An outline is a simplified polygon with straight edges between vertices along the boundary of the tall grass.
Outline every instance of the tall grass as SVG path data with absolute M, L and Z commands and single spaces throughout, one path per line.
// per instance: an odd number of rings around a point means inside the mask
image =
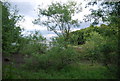
M 21 68 L 22 69 L 15 68 L 11 66 L 5 66 L 5 68 L 3 70 L 3 79 L 116 79 L 116 77 L 110 72 L 109 71 L 106 67 L 100 65 L 90 66 L 89 66 L 85 64 L 72 64 L 67 66 L 66 66 L 62 69 L 58 71 L 58 70 L 51 69 L 47 70 L 39 69 L 39 70 L 35 72 L 35 71 L 26 70 Z

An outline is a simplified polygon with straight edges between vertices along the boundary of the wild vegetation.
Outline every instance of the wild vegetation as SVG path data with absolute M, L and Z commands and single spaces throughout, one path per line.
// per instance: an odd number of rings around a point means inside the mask
M 70 2 L 66 4 L 57 3 L 53 3 L 47 7 L 49 8 L 47 9 L 38 8 L 39 12 L 38 17 L 39 18 L 34 21 L 34 24 L 39 24 L 46 25 L 50 31 L 54 31 L 58 36 L 59 37 L 54 37 L 50 43 L 50 45 L 47 45 L 46 40 L 46 38 L 42 36 L 39 32 L 40 31 L 36 31 L 27 36 L 24 36 L 21 34 L 22 30 L 16 23 L 22 20 L 22 16 L 18 15 L 18 11 L 14 9 L 10 11 L 10 4 L 6 2 L 0 2 L 0 5 L 2 5 L 2 43 L 3 65 L 3 70 L 2 75 L 3 79 L 117 79 L 119 78 L 118 65 L 119 61 L 118 59 L 119 55 L 118 44 L 119 43 L 118 36 L 118 27 L 120 26 L 119 15 L 120 3 L 118 2 L 111 2 L 107 3 L 103 2 L 101 3 L 101 7 L 105 7 L 107 11 L 100 11 L 103 9 L 93 10 L 92 9 L 92 13 L 90 15 L 86 16 L 85 20 L 91 20 L 91 18 L 96 21 L 94 21 L 89 27 L 79 30 L 71 32 L 71 28 L 77 27 L 81 24 L 77 20 L 73 20 L 72 17 L 75 13 L 80 12 L 82 12 L 81 11 L 79 7 L 81 7 L 74 2 Z M 95 25 L 95 23 L 96 25 L 101 17 L 103 22 L 108 23 L 106 24 L 102 24 L 99 26 Z M 46 21 L 41 21 L 39 17 L 44 16 L 48 18 Z M 85 6 L 97 5 L 97 2 L 92 2 Z M 109 10 L 107 9 L 108 7 L 112 7 L 113 8 Z M 62 32 L 60 34 L 58 30 Z M 108 13 L 107 10 L 109 11 Z M 95 20 L 98 19 L 97 21 Z

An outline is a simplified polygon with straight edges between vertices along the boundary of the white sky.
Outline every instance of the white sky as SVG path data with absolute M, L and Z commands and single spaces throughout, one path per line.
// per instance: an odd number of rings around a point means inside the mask
M 38 30 L 40 31 L 42 35 L 48 39 L 50 39 L 50 37 L 55 36 L 57 35 L 55 34 L 53 33 L 55 32 L 47 31 L 47 27 L 46 27 L 35 25 L 31 22 L 35 20 L 33 19 L 37 19 L 37 13 L 36 11 L 38 7 L 38 5 L 42 5 L 43 6 L 42 4 L 46 5 L 43 7 L 47 7 L 45 6 L 49 4 L 53 1 L 57 1 L 66 2 L 69 0 L 6 0 L 11 3 L 12 6 L 16 5 L 18 10 L 19 10 L 19 14 L 24 16 L 25 21 L 23 22 L 18 23 L 20 24 L 21 28 L 23 28 L 27 31 L 31 31 Z M 82 18 L 83 18 L 85 14 L 89 14 L 90 13 L 89 9 L 85 9 L 84 7 L 86 3 L 86 2 L 83 1 L 85 0 L 73 0 L 78 2 L 76 3 L 82 2 L 83 11 L 76 15 L 74 18 L 78 18 L 78 19 L 82 20 Z M 88 27 L 90 23 L 82 23 L 79 28 L 76 28 L 71 31 L 82 29 L 80 28 L 83 28 Z M 26 33 L 24 32 L 23 32 L 24 34 Z

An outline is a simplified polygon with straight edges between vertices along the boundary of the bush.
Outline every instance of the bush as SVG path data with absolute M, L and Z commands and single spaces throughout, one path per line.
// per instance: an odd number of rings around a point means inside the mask
M 47 47 L 45 42 L 46 40 L 41 34 L 40 35 L 38 31 L 35 31 L 35 33 L 32 33 L 28 36 L 21 38 L 22 39 L 18 42 L 20 42 L 19 48 L 18 52 L 19 50 L 19 53 L 24 54 L 29 54 L 29 55 L 33 53 L 37 53 L 41 54 L 45 53 Z
M 28 62 L 27 65 L 28 67 L 32 67 L 37 70 L 41 68 L 42 69 L 48 69 L 52 68 L 58 70 L 63 68 L 63 67 L 68 65 L 77 61 L 77 53 L 71 48 L 66 48 L 68 49 L 58 47 L 54 47 L 50 49 L 47 53 L 42 55 L 38 54 L 33 54 L 33 57 L 26 62 Z
M 101 54 L 100 49 L 101 46 L 103 45 L 104 41 L 103 42 L 104 39 L 101 35 L 96 32 L 92 32 L 91 34 L 90 32 L 90 37 L 88 38 L 87 39 L 86 43 L 82 46 L 83 50 L 83 51 L 85 58 L 87 58 L 93 62 L 93 61 L 101 59 L 99 58 Z
M 91 32 L 90 35 L 89 39 L 88 37 L 86 42 L 83 46 L 83 50 L 85 51 L 83 51 L 85 55 L 84 56 L 89 59 L 91 59 L 91 61 L 95 60 L 100 62 L 104 64 L 105 65 L 113 62 L 110 60 L 114 60 L 112 59 L 117 60 L 115 59 L 117 54 L 116 51 L 117 53 L 117 50 L 118 46 L 117 48 L 118 41 L 117 43 L 117 38 L 113 36 L 110 37 L 112 38 L 110 38 L 106 36 L 101 36 L 99 33 L 95 32 Z M 114 57 L 113 55 L 114 53 Z M 116 56 L 115 54 L 116 53 Z
M 65 48 L 63 47 L 67 48 L 66 47 L 69 43 L 69 41 L 66 41 L 64 37 L 62 36 L 58 36 L 60 37 L 53 38 L 51 43 L 53 47 L 60 47 Z
M 20 53 L 23 54 L 28 54 L 29 55 L 33 53 L 39 53 L 40 54 L 45 53 L 46 49 L 46 46 L 43 44 L 27 44 L 25 45 L 20 49 Z

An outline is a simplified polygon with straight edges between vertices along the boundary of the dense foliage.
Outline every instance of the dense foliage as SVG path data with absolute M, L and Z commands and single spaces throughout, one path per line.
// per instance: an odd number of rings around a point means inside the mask
M 90 35 L 91 32 L 96 32 L 102 35 L 103 36 L 109 36 L 107 37 L 116 36 L 114 37 L 118 38 L 118 29 L 114 27 L 111 27 L 107 25 L 103 24 L 99 25 L 101 26 L 95 26 L 91 25 L 91 26 L 84 29 L 79 30 L 72 32 L 71 33 L 70 43 L 73 44 L 77 45 L 84 44 L 87 39 Z
M 21 36 L 21 29 L 18 25 L 17 27 L 16 24 L 20 19 L 21 21 L 21 16 L 17 15 L 17 10 L 11 10 L 11 14 L 10 11 L 10 4 L 6 2 L 4 3 L 2 3 L 2 45 L 3 53 L 14 53 L 17 51 L 17 47 L 14 45 L 12 44 L 16 43 L 14 44 L 18 44 L 18 41 Z
M 106 16 L 105 17 L 103 13 L 101 16 L 105 19 L 111 19 L 109 20 L 111 21 L 107 20 L 108 24 L 102 24 L 99 26 L 90 25 L 89 27 L 79 30 L 72 32 L 71 33 L 69 28 L 79 25 L 77 20 L 72 20 L 72 16 L 73 16 L 75 12 L 79 10 L 76 6 L 77 3 L 73 3 L 69 2 L 68 4 L 57 3 L 53 3 L 47 7 L 49 8 L 47 9 L 43 9 L 39 8 L 39 17 L 34 23 L 39 24 L 41 23 L 47 26 L 51 30 L 58 34 L 57 28 L 58 30 L 59 28 L 61 32 L 58 37 L 54 37 L 48 44 L 46 38 L 41 35 L 39 30 L 31 33 L 27 36 L 22 36 L 20 27 L 16 25 L 17 23 L 21 18 L 21 16 L 17 15 L 17 11 L 15 10 L 9 11 L 11 10 L 9 4 L 9 3 L 4 2 L 6 3 L 2 3 L 2 10 L 3 8 L 2 17 L 2 42 L 3 54 L 8 54 L 8 53 L 12 56 L 5 55 L 3 58 L 3 63 L 5 63 L 3 66 L 3 79 L 114 79 L 118 78 L 117 74 L 118 66 L 117 68 L 118 58 L 118 41 L 118 31 L 119 23 L 117 22 L 111 22 L 113 21 L 113 11 L 117 12 L 117 11 L 119 4 L 117 3 L 113 5 L 113 9 L 111 11 L 112 16 L 108 15 Z M 106 12 L 102 11 L 98 14 L 94 14 L 100 10 L 96 11 L 93 11 L 91 15 L 89 16 L 95 16 L 99 17 L 101 12 Z M 40 22 L 40 17 L 45 16 L 49 19 L 44 22 Z M 114 15 L 115 17 L 114 18 L 118 21 L 117 15 Z M 113 4 L 106 4 L 110 6 Z
M 71 38 L 70 43 L 73 45 L 82 45 L 83 51 L 82 49 L 83 56 L 84 58 L 89 60 L 93 63 L 95 61 L 99 62 L 106 66 L 107 68 L 111 68 L 111 66 L 108 66 L 112 64 L 117 69 L 118 58 L 118 31 L 116 27 L 111 27 L 107 25 L 102 24 L 101 26 L 95 26 L 91 25 L 90 27 L 76 31 L 75 31 L 71 33 Z M 73 37 L 73 36 L 77 38 L 74 38 L 76 40 L 73 40 L 72 36 Z M 116 69 L 116 73 L 117 71 Z

